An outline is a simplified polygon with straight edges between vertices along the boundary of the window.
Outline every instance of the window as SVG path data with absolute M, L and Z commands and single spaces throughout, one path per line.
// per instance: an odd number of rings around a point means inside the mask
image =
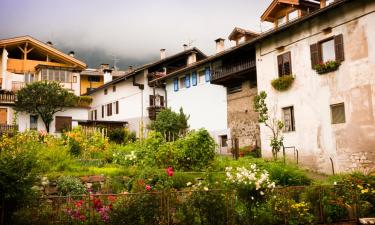
M 277 56 L 278 66 L 278 73 L 279 77 L 285 76 L 286 75 L 290 75 L 292 74 L 291 57 L 291 53 L 290 51 L 285 53 L 281 55 L 279 55 Z
M 150 102 L 150 106 L 152 106 L 163 107 L 164 105 L 164 96 L 156 95 L 157 96 L 151 95 L 149 96 Z
M 104 118 L 105 112 L 105 107 L 106 106 L 102 105 L 102 118 Z
M 208 82 L 211 80 L 210 69 L 209 67 L 206 67 L 205 72 L 205 81 Z
M 179 90 L 178 79 L 179 78 L 174 78 L 173 82 L 174 88 L 174 90 L 175 92 Z
M 97 120 L 97 110 L 94 110 L 94 120 Z
M 331 110 L 331 114 L 332 124 L 346 123 L 344 122 L 346 121 L 345 114 L 345 108 L 344 103 L 341 103 L 333 105 L 330 106 Z
M 187 74 L 185 77 L 185 84 L 186 88 L 189 88 L 190 86 L 190 74 Z
M 288 132 L 295 131 L 295 127 L 294 112 L 294 108 L 292 105 L 291 107 L 287 107 L 282 109 L 283 113 L 284 127 L 284 132 Z
M 310 47 L 311 61 L 312 69 L 316 65 L 320 63 L 324 63 L 331 60 L 335 61 L 340 62 L 344 61 L 344 48 L 343 35 L 341 34 L 328 39 L 319 42 L 311 45 Z
M 89 76 L 88 79 L 89 82 L 100 82 L 100 76 Z
M 203 71 L 199 71 L 199 83 L 205 83 L 205 70 L 201 70 Z
M 77 83 L 77 76 L 73 76 L 73 81 L 71 82 L 76 83 Z
M 192 73 L 192 85 L 195 86 L 197 85 L 197 72 L 195 71 L 193 72 Z
M 227 143 L 228 140 L 227 135 L 223 135 L 221 136 L 220 137 L 221 143 L 221 147 L 227 147 L 228 146 Z
M 30 115 L 30 130 L 38 130 L 38 115 Z
M 116 93 L 116 86 L 114 86 L 112 88 L 114 93 L 115 91 Z
M 71 130 L 72 122 L 72 117 L 70 117 L 56 116 L 55 121 L 55 128 L 56 132 L 61 132 L 69 130 Z
M 336 59 L 335 56 L 335 50 L 334 43 L 334 39 L 330 39 L 332 40 L 325 41 L 321 43 L 321 52 L 322 62 L 333 61 Z
M 116 114 L 119 114 L 119 101 L 117 101 L 116 100 L 115 105 Z
M 107 104 L 107 116 L 112 116 L 112 103 L 108 103 L 110 104 Z
M 108 90 L 106 89 L 104 89 L 104 95 L 107 95 L 108 94 Z
M 186 79 L 187 78 L 184 77 L 180 78 L 180 89 L 186 88 Z
M 72 75 L 71 71 L 67 71 L 62 69 L 54 68 L 44 68 L 42 69 L 41 70 L 41 78 L 44 82 L 44 80 L 51 81 L 55 81 L 63 83 L 68 83 L 72 82 Z M 77 79 L 76 77 L 75 79 Z
M 227 90 L 228 94 L 237 93 L 235 92 L 240 92 L 242 89 L 242 83 L 235 83 L 237 84 L 233 84 L 227 87 Z

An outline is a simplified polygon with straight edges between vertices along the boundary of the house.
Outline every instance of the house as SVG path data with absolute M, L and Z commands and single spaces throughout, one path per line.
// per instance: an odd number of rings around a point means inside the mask
M 194 60 L 188 61 L 187 66 L 150 81 L 150 84 L 160 88 L 165 88 L 166 94 L 166 101 L 169 107 L 174 111 L 179 111 L 180 108 L 183 108 L 185 114 L 189 115 L 189 121 L 190 129 L 196 129 L 205 128 L 215 140 L 219 147 L 217 152 L 224 154 L 228 153 L 227 143 L 229 138 L 229 134 L 227 124 L 227 105 L 226 90 L 223 86 L 211 84 L 212 56 L 198 61 Z M 217 47 L 220 49 L 221 47 L 218 43 Z
M 109 64 L 101 64 L 99 69 L 94 69 L 88 68 L 86 69 L 80 73 L 80 94 L 83 95 L 99 87 L 115 78 L 125 75 L 126 71 L 121 71 L 114 69 L 115 68 L 110 69 Z
M 68 55 L 54 48 L 51 42 L 44 43 L 29 36 L 23 36 L 14 38 L 0 40 L 0 50 L 1 54 L 0 63 L 1 86 L 0 95 L 0 118 L 1 130 L 10 129 L 12 124 L 17 123 L 20 131 L 31 129 L 41 130 L 45 129 L 41 119 L 36 115 L 29 115 L 22 112 L 15 118 L 13 107 L 16 96 L 16 92 L 27 84 L 36 81 L 56 81 L 76 95 L 80 95 L 80 72 L 86 68 L 86 64 L 75 58 L 73 54 Z M 76 125 L 78 120 L 87 120 L 88 113 L 87 108 L 70 108 L 63 112 L 60 112 L 55 115 L 55 119 L 51 126 L 52 133 L 60 131 L 63 127 Z
M 271 109 L 271 113 L 282 119 L 284 123 L 284 143 L 286 154 L 293 158 L 298 150 L 299 162 L 315 170 L 327 173 L 347 171 L 364 168 L 374 168 L 375 164 L 375 56 L 375 2 L 370 0 L 338 0 L 329 2 L 321 1 L 319 9 L 312 9 L 309 13 L 303 12 L 304 8 L 300 8 L 301 4 L 291 3 L 296 2 L 302 3 L 307 1 L 289 1 L 275 0 L 262 16 L 262 20 L 274 22 L 278 28 L 261 35 L 257 40 L 247 43 L 247 45 L 256 45 L 256 63 L 258 91 L 266 91 L 268 95 L 267 102 Z M 271 84 L 272 80 L 292 74 L 295 79 L 293 84 L 288 90 L 282 91 L 275 90 Z M 271 134 L 266 127 L 261 124 L 260 129 L 263 154 L 270 156 L 269 138 Z M 279 17 L 293 9 L 302 10 L 302 16 L 291 21 Z M 327 61 L 332 67 L 323 67 Z
M 157 114 L 165 107 L 170 107 L 166 97 L 166 91 L 163 87 L 149 84 L 150 81 L 168 74 L 185 67 L 190 63 L 201 60 L 208 57 L 196 48 L 186 49 L 181 52 L 167 57 L 165 48 L 160 50 L 160 60 L 141 66 L 141 67 L 129 70 L 126 74 L 103 85 L 88 93 L 88 95 L 93 97 L 93 103 L 89 114 L 90 120 L 100 122 L 106 121 L 108 124 L 115 123 L 120 121 L 126 123 L 130 130 L 135 131 L 139 137 L 145 135 L 146 130 L 146 126 L 150 121 L 155 119 Z

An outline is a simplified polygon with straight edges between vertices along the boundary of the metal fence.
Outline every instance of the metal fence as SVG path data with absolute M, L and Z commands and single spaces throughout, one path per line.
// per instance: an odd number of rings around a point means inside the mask
M 158 192 L 137 193 L 115 194 L 101 194 L 77 196 L 49 197 L 42 198 L 33 204 L 25 205 L 18 213 L 18 218 L 27 218 L 27 224 L 115 224 L 140 225 L 144 224 L 151 225 L 193 225 L 197 224 L 206 225 L 216 225 L 287 224 L 305 224 L 309 221 L 315 224 L 331 224 L 342 222 L 355 225 L 360 217 L 371 216 L 371 210 L 367 212 L 363 207 L 367 207 L 359 192 L 352 188 L 354 187 L 334 185 L 336 186 L 310 186 L 279 188 L 268 194 L 268 197 L 256 202 L 242 196 L 232 190 L 214 190 Z

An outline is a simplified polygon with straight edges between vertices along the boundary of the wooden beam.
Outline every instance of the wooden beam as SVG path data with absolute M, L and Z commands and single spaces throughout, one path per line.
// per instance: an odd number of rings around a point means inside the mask
M 27 49 L 27 53 L 31 52 L 34 48 L 33 47 L 28 50 Z

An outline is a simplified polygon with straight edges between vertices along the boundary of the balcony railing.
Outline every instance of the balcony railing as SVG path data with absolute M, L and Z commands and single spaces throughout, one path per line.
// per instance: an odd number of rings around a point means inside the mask
M 164 109 L 166 107 L 162 106 L 150 106 L 149 108 L 148 106 L 149 117 L 151 120 L 155 120 L 158 113 Z
M 25 87 L 26 83 L 25 85 L 25 82 L 17 81 L 12 81 L 12 85 L 11 90 L 14 92 L 18 91 L 24 87 Z
M 16 99 L 16 97 L 14 93 L 10 92 L 6 92 L 2 91 L 1 93 L 0 91 L 0 103 L 14 103 Z
M 1 135 L 6 134 L 11 135 L 15 133 L 17 130 L 18 132 L 18 125 L 12 125 L 4 124 L 0 124 L 0 133 Z
M 245 60 L 237 63 L 226 65 L 220 68 L 213 70 L 211 80 L 217 80 L 231 75 L 237 73 L 250 69 L 254 68 L 256 67 L 256 63 L 255 60 Z

